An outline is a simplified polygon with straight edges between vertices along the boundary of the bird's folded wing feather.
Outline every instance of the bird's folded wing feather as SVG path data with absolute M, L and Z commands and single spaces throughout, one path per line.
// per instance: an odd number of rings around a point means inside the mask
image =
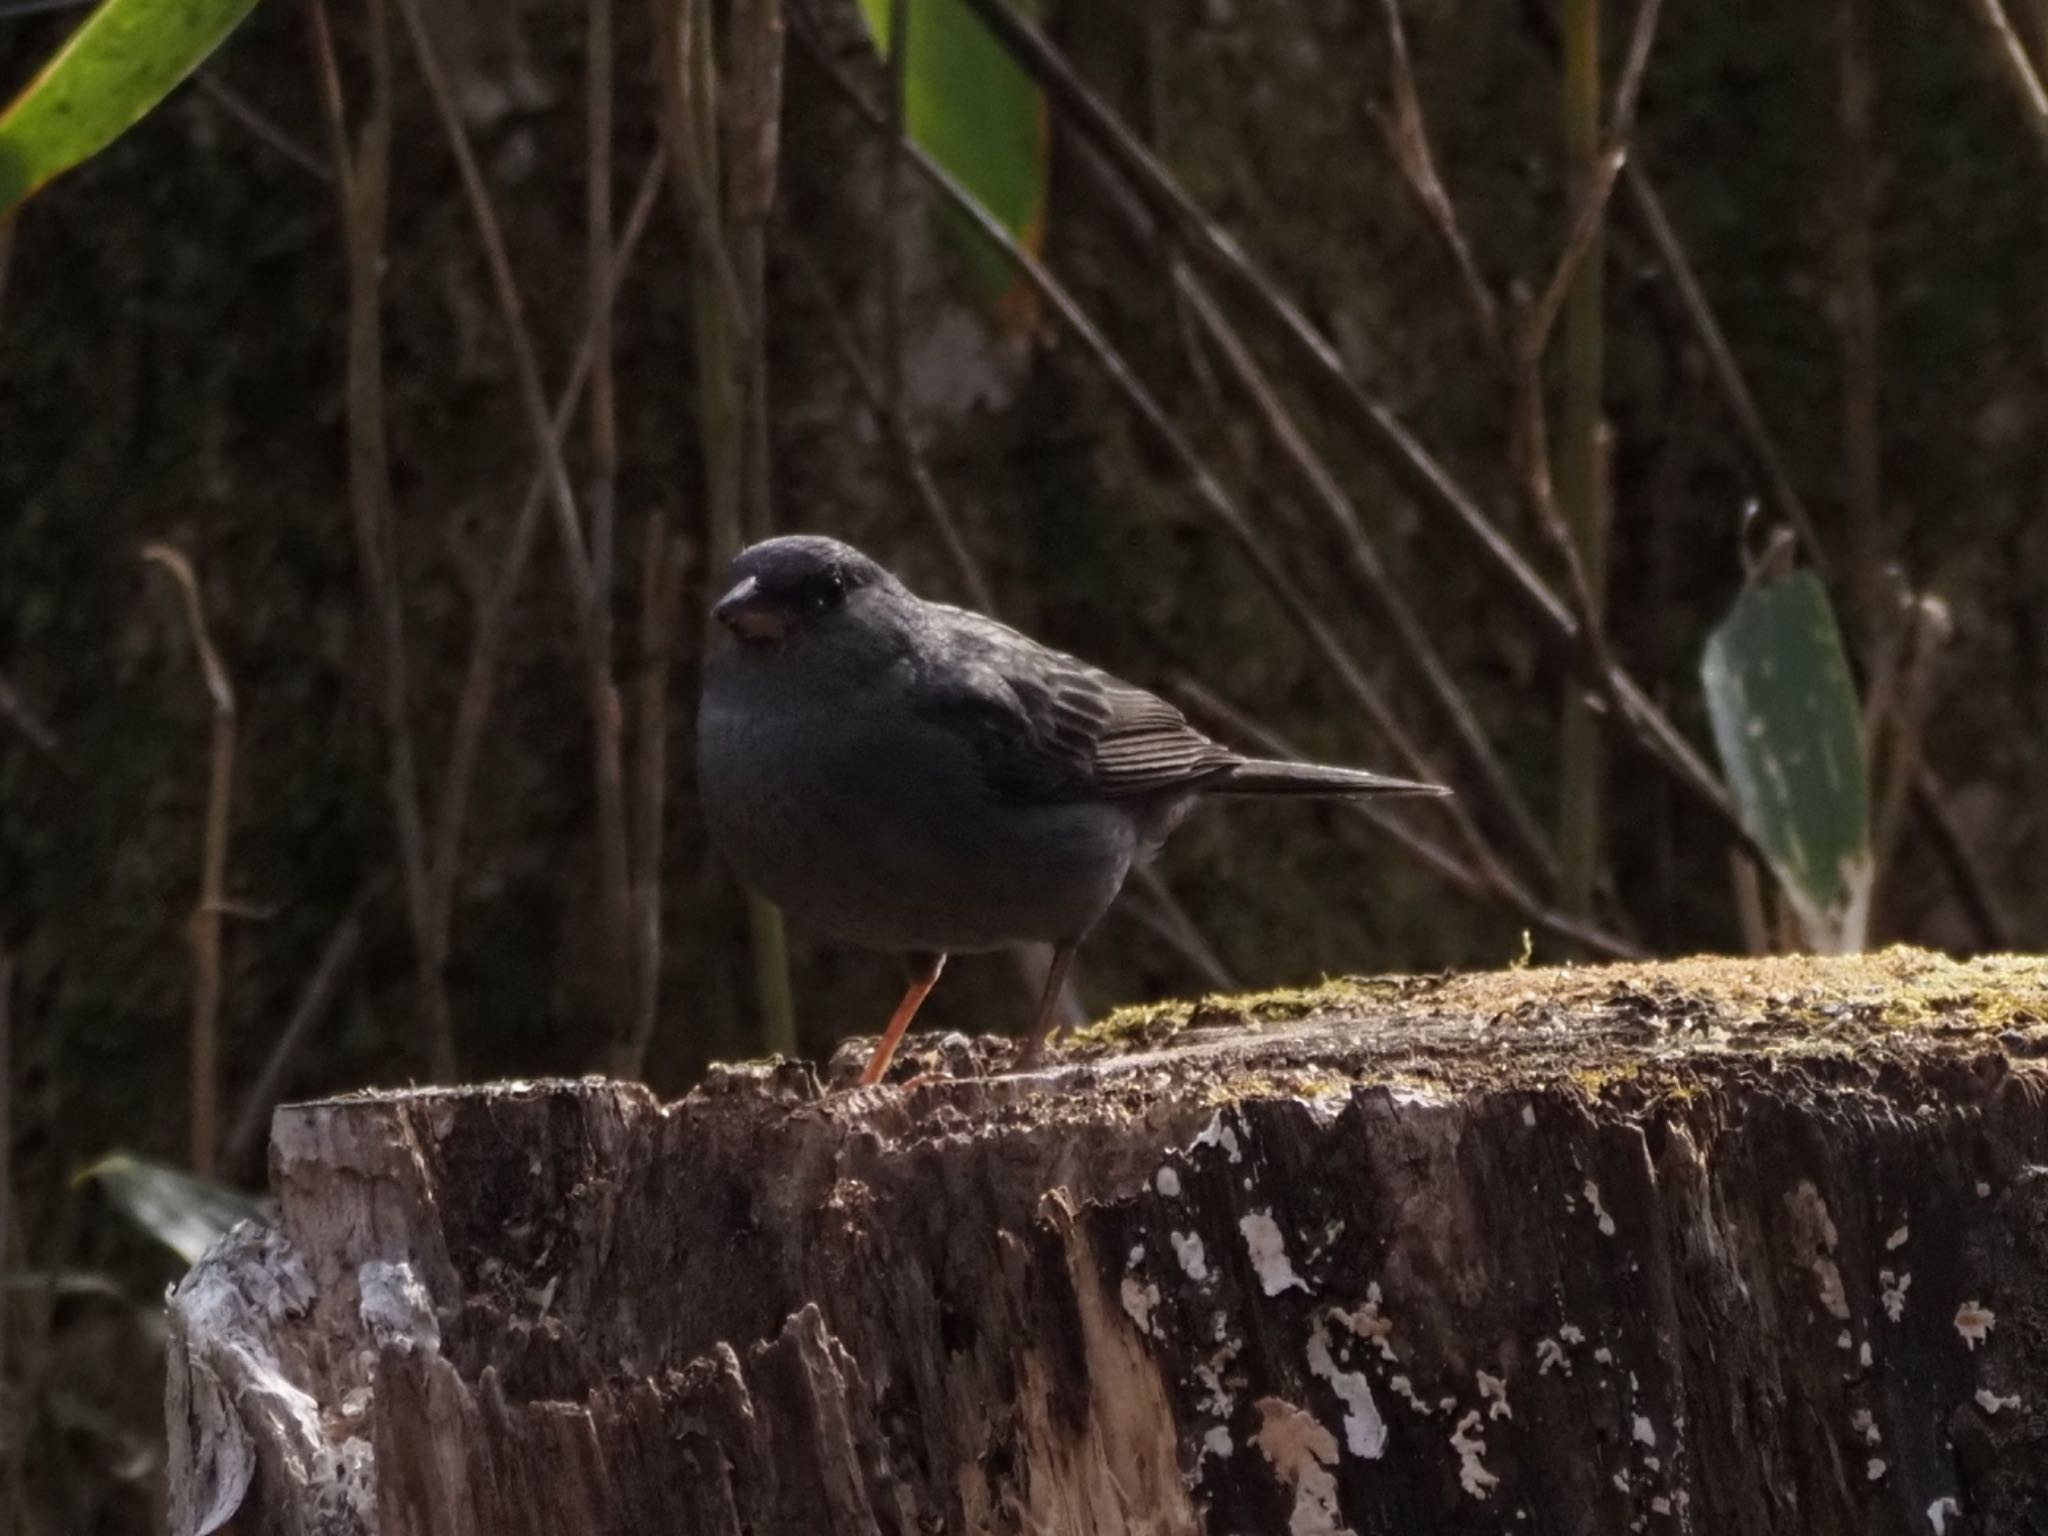
M 947 630 L 949 664 L 943 676 L 927 676 L 918 690 L 920 713 L 970 738 L 996 792 L 1022 799 L 1120 798 L 1193 785 L 1238 762 L 1237 755 L 1194 729 L 1177 708 L 1157 696 L 979 615 L 947 608 L 934 616 Z

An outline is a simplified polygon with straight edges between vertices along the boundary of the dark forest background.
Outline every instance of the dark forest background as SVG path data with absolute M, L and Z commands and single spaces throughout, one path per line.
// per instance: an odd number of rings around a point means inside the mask
M 1246 806 L 1197 818 L 1082 952 L 1084 1011 L 1208 988 L 1300 984 L 1327 975 L 1805 943 L 1745 845 L 1716 764 L 1699 674 L 1706 639 L 1743 590 L 1789 561 L 1825 577 L 1871 725 L 1872 943 L 2041 948 L 2048 921 L 2048 122 L 2015 87 L 2010 50 L 2048 64 L 2048 8 L 1922 1 L 1600 8 L 1600 106 L 1573 112 L 1559 58 L 1590 8 L 1273 0 L 1048 7 L 1024 235 L 1059 287 L 1033 286 L 889 139 L 890 76 L 855 10 L 828 1 L 270 0 L 162 110 L 0 227 L 0 1030 L 8 1055 L 6 1290 L 0 1293 L 0 1533 L 152 1530 L 158 1511 L 154 1300 L 178 1263 L 81 1171 L 114 1150 L 260 1189 L 263 1115 L 278 1098 L 461 1077 L 627 1071 L 674 1095 L 709 1062 L 873 1032 L 900 984 L 893 963 L 777 934 L 709 854 L 691 792 L 695 679 L 725 558 L 764 529 L 826 530 L 862 544 L 925 593 L 977 605 L 1174 697 L 1217 735 L 1456 784 L 1459 799 L 1371 820 L 1339 806 Z M 922 1019 L 931 1029 L 1012 1030 L 1028 1016 L 1030 956 L 956 965 Z M 22 85 L 75 23 L 75 13 L 0 3 L 0 98 Z M 595 360 L 553 466 L 540 443 L 581 348 Z

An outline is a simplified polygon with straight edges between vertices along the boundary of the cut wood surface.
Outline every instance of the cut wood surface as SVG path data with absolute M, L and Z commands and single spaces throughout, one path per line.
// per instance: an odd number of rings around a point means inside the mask
M 179 1286 L 172 1300 L 169 1397 L 173 1530 L 442 1536 L 613 1533 L 1465 1533 L 1950 1536 L 2048 1531 L 2048 960 L 2015 956 L 1962 964 L 1896 950 L 1866 959 L 1729 961 L 1342 981 L 1304 992 L 1125 1011 L 1032 1075 L 1006 1073 L 1008 1042 L 916 1039 L 903 1057 L 908 1086 L 824 1090 L 801 1065 L 729 1068 L 679 1103 L 599 1080 L 372 1094 L 283 1108 L 272 1130 L 273 1225 L 231 1233 Z

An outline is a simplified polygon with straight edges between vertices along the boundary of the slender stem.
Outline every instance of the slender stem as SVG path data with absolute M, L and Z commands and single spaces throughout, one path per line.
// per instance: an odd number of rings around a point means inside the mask
M 2048 155 L 2048 88 L 2044 88 L 2042 72 L 2036 69 L 1999 0 L 1971 0 L 1972 7 L 1985 27 L 1996 57 L 2013 88 L 2023 114 L 2044 155 Z M 2048 14 L 2042 17 L 2044 69 L 2048 69 Z
M 544 463 L 531 477 L 477 619 L 458 700 L 449 753 L 434 811 L 430 929 L 444 954 L 448 943 L 468 812 L 506 635 L 547 502 L 548 476 Z M 650 158 L 609 270 L 609 291 L 614 297 L 630 267 L 661 191 L 665 158 L 659 151 Z M 592 315 L 553 414 L 550 431 L 558 444 L 566 441 L 592 373 L 597 344 L 596 315 Z
M 208 630 L 196 577 L 186 556 L 170 545 L 153 542 L 142 547 L 142 559 L 165 569 L 179 588 L 213 709 L 208 798 L 204 828 L 199 895 L 188 928 L 194 963 L 194 989 L 190 1033 L 189 1082 L 189 1164 L 201 1176 L 213 1173 L 218 1147 L 218 1041 L 222 991 L 220 950 L 222 917 L 226 907 L 226 871 L 237 733 L 236 702 L 231 681 Z
M 661 904 L 665 820 L 668 681 L 680 616 L 685 559 L 683 542 L 668 535 L 666 515 L 659 503 L 649 514 L 642 567 L 640 692 L 634 774 L 635 800 L 634 848 L 639 852 L 634 884 L 636 938 L 634 1014 L 620 1064 L 622 1076 L 642 1077 L 659 1014 L 662 943 Z
M 1601 626 L 1606 557 L 1600 446 L 1603 404 L 1604 236 L 1596 220 L 1570 279 L 1564 300 L 1563 405 L 1557 487 L 1564 520 L 1585 576 L 1588 628 Z M 1591 911 L 1600 860 L 1601 753 L 1598 721 L 1581 685 L 1574 680 L 1565 689 L 1560 746 L 1560 805 L 1561 897 L 1567 909 L 1582 917 Z M 1570 175 L 1589 184 L 1596 175 L 1601 135 L 1600 0 L 1564 0 L 1564 140 Z
M 302 995 L 247 1096 L 226 1144 L 225 1163 L 230 1170 L 245 1166 L 257 1150 L 266 1132 L 272 1112 L 290 1085 L 292 1073 L 305 1048 L 331 1008 L 359 950 L 363 931 L 360 899 L 351 905 L 330 935 Z
M 1349 374 L 1336 347 L 1228 234 L 1213 221 L 1054 48 L 1004 0 L 963 0 L 1056 106 L 1131 180 L 1134 189 L 1195 256 L 1233 280 L 1350 411 L 1391 474 L 1422 506 L 1443 516 L 1467 539 L 1484 566 L 1503 583 L 1543 636 L 1610 697 L 1633 742 L 1712 814 L 1731 838 L 1746 842 L 1749 837 L 1719 777 L 1638 684 L 1613 660 L 1567 604 L 1508 541 L 1490 518 L 1388 407 Z M 1639 10 L 1638 36 L 1647 36 L 1646 20 Z
M 359 137 L 351 147 L 346 108 L 324 0 L 313 0 L 308 15 L 316 76 L 324 110 L 344 233 L 348 295 L 346 386 L 350 500 L 363 597 L 374 626 L 378 697 L 388 752 L 387 774 L 414 950 L 417 990 L 431 1073 L 440 1081 L 452 1081 L 460 1074 L 447 991 L 447 937 L 436 929 L 416 752 L 409 708 L 408 653 L 402 589 L 396 556 L 382 359 L 381 294 L 387 227 L 392 124 L 390 49 L 383 0 L 367 0 L 372 71 L 369 104 Z

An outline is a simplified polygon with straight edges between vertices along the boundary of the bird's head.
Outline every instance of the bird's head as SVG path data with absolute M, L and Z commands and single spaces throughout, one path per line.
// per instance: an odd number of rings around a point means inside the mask
M 776 647 L 799 635 L 844 622 L 847 614 L 885 594 L 901 593 L 900 584 L 880 565 L 845 543 L 817 535 L 792 535 L 765 540 L 744 550 L 732 563 L 730 589 L 713 605 L 712 615 L 747 647 Z

